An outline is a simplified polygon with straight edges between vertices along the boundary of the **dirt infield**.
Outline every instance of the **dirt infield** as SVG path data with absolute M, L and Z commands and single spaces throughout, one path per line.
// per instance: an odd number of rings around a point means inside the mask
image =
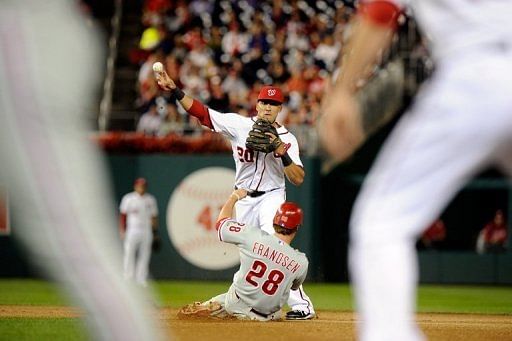
M 318 319 L 308 321 L 286 322 L 288 321 L 263 323 L 231 320 L 227 321 L 213 320 L 180 320 L 176 317 L 177 309 L 164 308 L 159 311 L 159 319 L 166 328 L 170 329 L 177 340 L 231 340 L 244 341 L 259 340 L 354 340 L 354 331 L 357 323 L 354 313 L 348 312 L 320 311 Z M 497 340 L 503 341 L 512 340 L 512 315 L 450 314 L 418 314 L 418 322 L 430 340 L 464 341 Z M 27 318 L 71 318 L 80 316 L 79 310 L 73 308 L 57 306 L 17 306 L 0 306 L 0 318 L 10 317 Z

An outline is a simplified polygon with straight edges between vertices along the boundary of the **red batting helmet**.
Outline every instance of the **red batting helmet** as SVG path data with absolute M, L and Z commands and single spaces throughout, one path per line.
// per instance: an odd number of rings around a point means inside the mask
M 258 100 L 269 100 L 277 102 L 281 105 L 284 101 L 284 97 L 282 92 L 280 88 L 272 86 L 263 86 L 260 91 L 258 96 Z
M 302 224 L 303 220 L 303 212 L 301 208 L 295 203 L 291 202 L 285 202 L 280 206 L 275 215 L 273 222 L 274 225 L 277 225 L 287 229 L 293 230 L 298 228 Z

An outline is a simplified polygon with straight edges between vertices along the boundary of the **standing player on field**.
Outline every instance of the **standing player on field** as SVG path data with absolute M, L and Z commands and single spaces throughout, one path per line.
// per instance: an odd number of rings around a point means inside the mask
M 512 2 L 504 0 L 456 0 L 428 1 L 422 0 L 388 1 L 367 1 L 362 4 L 340 76 L 331 92 L 326 94 L 321 129 L 324 147 L 334 156 L 341 158 L 346 155 L 347 143 L 362 133 L 357 124 L 360 114 L 355 97 L 355 84 L 382 49 L 388 46 L 402 3 L 409 4 L 421 28 L 432 41 L 432 51 L 437 63 L 436 73 L 418 95 L 413 110 L 402 118 L 384 146 L 371 171 L 356 202 L 351 221 L 350 263 L 358 308 L 362 320 L 360 334 L 362 340 L 421 340 L 422 336 L 414 321 L 415 298 L 418 273 L 415 248 L 415 241 L 425 227 L 438 216 L 443 208 L 461 187 L 481 170 L 491 164 L 499 166 L 512 175 L 512 98 L 510 94 L 510 81 L 512 77 L 512 25 L 510 21 Z
M 217 221 L 218 236 L 221 241 L 238 245 L 240 252 L 240 267 L 227 293 L 219 295 L 203 303 L 196 303 L 188 305 L 181 310 L 179 316 L 210 316 L 223 317 L 232 316 L 242 319 L 247 319 L 260 321 L 279 320 L 281 316 L 281 309 L 287 300 L 291 289 L 298 289 L 306 278 L 308 266 L 308 260 L 304 254 L 294 249 L 289 245 L 294 238 L 303 220 L 302 210 L 294 203 L 288 202 L 283 203 L 275 213 L 273 224 L 274 233 L 270 234 L 256 227 L 241 223 L 239 219 L 234 220 L 234 205 L 249 193 L 243 189 L 237 189 L 230 196 L 222 208 Z
M 236 167 L 235 188 L 243 188 L 249 190 L 248 196 L 236 204 L 237 219 L 251 226 L 258 226 L 268 233 L 274 233 L 272 221 L 273 216 L 277 209 L 286 199 L 284 174 L 292 184 L 297 185 L 302 184 L 305 174 L 299 154 L 299 149 L 296 137 L 284 127 L 275 121 L 278 114 L 281 110 L 284 98 L 280 88 L 265 85 L 260 91 L 256 108 L 257 112 L 257 118 L 249 118 L 233 113 L 221 113 L 207 107 L 198 101 L 184 94 L 175 84 L 165 71 L 155 73 L 159 86 L 163 89 L 172 92 L 187 112 L 198 119 L 205 126 L 226 136 L 231 142 Z M 270 153 L 259 152 L 246 147 L 246 141 L 254 125 L 264 120 L 271 123 L 278 135 L 270 134 L 273 139 L 272 144 L 277 147 Z M 287 315 L 287 319 L 301 320 L 314 318 L 315 314 L 311 301 L 302 288 L 291 292 L 288 304 L 292 310 Z
M 147 281 L 153 236 L 156 234 L 158 214 L 158 210 L 156 200 L 153 195 L 146 192 L 147 186 L 147 181 L 143 178 L 137 178 L 134 183 L 134 191 L 124 195 L 121 201 L 120 206 L 121 219 L 120 220 L 120 229 L 121 239 L 124 239 L 124 274 L 126 279 L 134 279 L 137 284 L 145 286 Z

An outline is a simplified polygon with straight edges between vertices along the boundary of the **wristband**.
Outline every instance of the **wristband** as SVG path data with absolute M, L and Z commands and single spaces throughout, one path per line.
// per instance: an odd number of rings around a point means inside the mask
M 170 92 L 180 101 L 184 98 L 185 94 L 180 88 L 177 87 Z
M 293 162 L 288 153 L 286 152 L 282 157 L 281 155 L 281 160 L 284 166 L 285 167 L 286 167 L 292 164 Z
M 231 196 L 235 196 L 237 199 L 238 202 L 240 200 L 240 196 L 239 198 L 238 194 L 234 193 L 232 193 Z

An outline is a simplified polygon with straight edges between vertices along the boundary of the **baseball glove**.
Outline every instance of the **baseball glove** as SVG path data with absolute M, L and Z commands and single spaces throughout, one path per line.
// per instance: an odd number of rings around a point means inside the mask
M 161 248 L 161 240 L 160 236 L 156 233 L 154 233 L 151 247 L 153 252 L 158 252 Z
M 279 138 L 276 128 L 269 121 L 260 118 L 254 123 L 250 132 L 246 140 L 246 147 L 252 150 L 261 152 L 266 153 L 274 152 L 283 142 Z
M 199 318 L 221 318 L 225 317 L 224 309 L 218 302 L 207 301 L 203 303 L 199 302 L 195 302 L 182 307 L 178 313 L 178 318 L 182 319 Z

